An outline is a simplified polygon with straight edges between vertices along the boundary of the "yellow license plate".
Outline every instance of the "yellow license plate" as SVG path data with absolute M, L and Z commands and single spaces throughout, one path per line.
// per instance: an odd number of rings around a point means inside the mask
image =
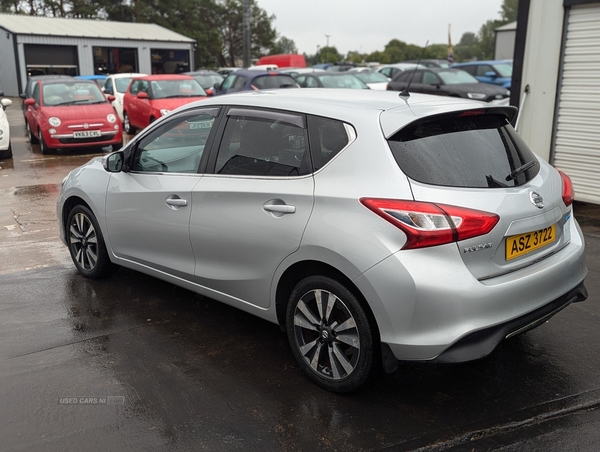
M 506 240 L 506 260 L 510 260 L 526 254 L 555 241 L 556 237 L 556 225 L 554 224 L 551 226 L 543 229 L 509 237 Z

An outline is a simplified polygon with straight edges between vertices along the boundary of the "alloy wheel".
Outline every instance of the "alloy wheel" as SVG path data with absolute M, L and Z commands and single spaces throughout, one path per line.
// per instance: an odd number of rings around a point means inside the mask
M 82 213 L 76 213 L 72 218 L 69 227 L 69 241 L 74 259 L 83 269 L 90 271 L 96 267 L 98 260 L 98 238 L 94 227 L 89 217 Z
M 334 294 L 326 290 L 314 289 L 304 294 L 296 305 L 293 318 L 294 324 L 294 335 L 298 349 L 313 372 L 322 378 L 335 381 L 347 378 L 355 369 L 358 363 L 361 350 L 360 337 L 356 321 L 346 304 Z

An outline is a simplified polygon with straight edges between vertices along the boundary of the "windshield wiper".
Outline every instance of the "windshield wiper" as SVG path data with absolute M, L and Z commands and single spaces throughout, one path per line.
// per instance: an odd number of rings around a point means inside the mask
M 539 164 L 538 163 L 537 159 L 532 161 L 528 162 L 512 171 L 505 179 L 507 181 L 513 180 L 514 179 L 537 164 Z

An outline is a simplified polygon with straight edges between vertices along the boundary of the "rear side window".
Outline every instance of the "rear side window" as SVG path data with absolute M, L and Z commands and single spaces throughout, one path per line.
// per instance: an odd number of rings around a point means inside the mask
M 482 115 L 444 117 L 431 121 L 415 123 L 400 131 L 388 141 L 395 160 L 408 177 L 417 181 L 433 185 L 476 188 L 499 188 L 523 185 L 539 173 L 539 164 L 536 157 L 526 144 L 517 134 L 504 116 L 486 114 Z M 532 162 L 537 162 L 533 166 L 517 175 L 513 172 Z M 514 177 L 509 177 L 512 172 Z
M 349 144 L 349 137 L 343 122 L 339 121 L 320 117 L 308 116 L 308 131 L 311 154 L 315 171 L 320 169 L 344 148 Z

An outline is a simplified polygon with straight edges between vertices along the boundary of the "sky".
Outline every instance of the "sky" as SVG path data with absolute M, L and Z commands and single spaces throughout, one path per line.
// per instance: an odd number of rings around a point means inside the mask
M 390 40 L 395 39 L 423 47 L 428 40 L 430 44 L 447 44 L 448 24 L 451 24 L 452 43 L 457 44 L 465 31 L 477 34 L 480 28 L 487 20 L 500 19 L 500 11 L 503 0 L 256 0 L 257 4 L 270 15 L 276 15 L 273 25 L 279 35 L 293 40 L 300 53 L 315 54 L 318 46 L 323 47 L 328 43 L 344 55 L 349 51 L 357 51 L 361 53 L 370 53 L 378 50 L 383 51 L 385 46 Z

